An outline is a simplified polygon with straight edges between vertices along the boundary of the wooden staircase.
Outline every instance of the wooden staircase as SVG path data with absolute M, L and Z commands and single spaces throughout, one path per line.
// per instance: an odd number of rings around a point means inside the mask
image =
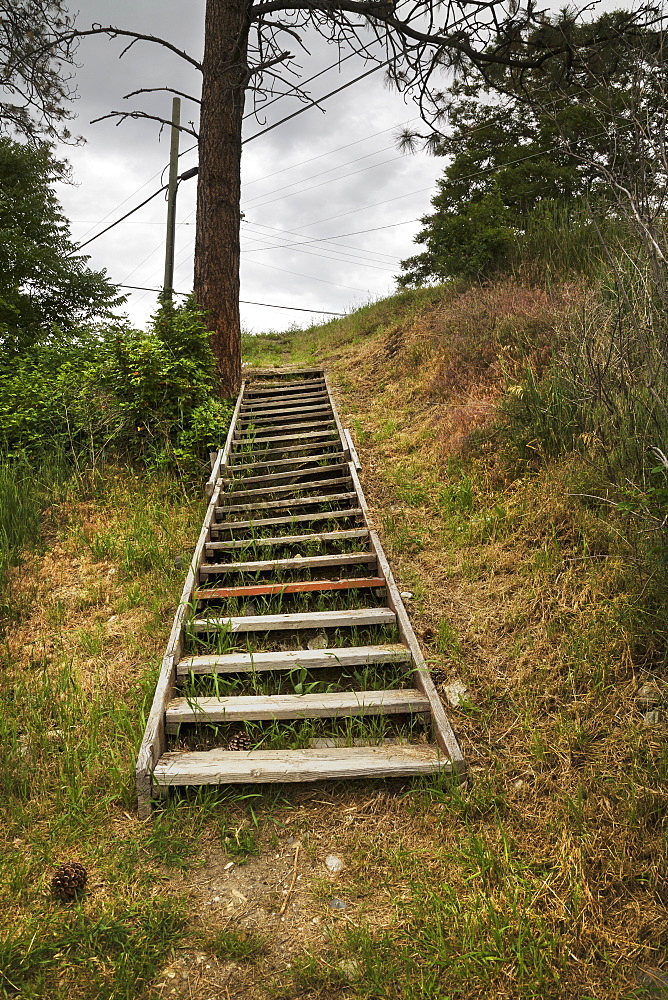
M 218 453 L 206 491 L 210 501 L 172 627 L 136 767 L 139 815 L 149 816 L 152 801 L 167 794 L 171 786 L 237 783 L 290 782 L 371 777 L 401 777 L 465 770 L 463 757 L 431 679 L 376 532 L 372 529 L 358 476 L 359 462 L 349 432 L 342 429 L 323 369 L 255 371 L 243 382 L 224 449 Z

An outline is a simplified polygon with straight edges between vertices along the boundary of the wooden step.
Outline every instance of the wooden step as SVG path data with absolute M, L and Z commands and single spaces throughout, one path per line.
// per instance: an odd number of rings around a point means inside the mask
M 206 600 L 219 599 L 242 596 L 251 596 L 272 595 L 353 589 L 371 589 L 382 588 L 386 582 L 383 577 L 360 577 L 358 578 L 328 579 L 267 584 L 251 584 L 232 587 L 221 587 L 197 590 L 194 596 L 195 600 Z
M 307 649 L 270 652 L 217 654 L 188 656 L 180 660 L 177 666 L 177 675 L 181 677 L 193 674 L 231 673 L 265 671 L 288 671 L 301 668 L 310 670 L 337 667 L 341 668 L 372 665 L 411 664 L 411 655 L 407 647 L 399 644 L 350 647 L 334 647 L 316 650 Z
M 282 459 L 262 461 L 257 461 L 250 463 L 244 463 L 234 466 L 234 472 L 248 469 L 264 467 L 279 468 L 290 466 L 297 466 L 301 464 L 320 462 L 324 459 L 333 460 L 339 460 L 345 458 L 345 453 L 340 451 L 338 452 L 324 452 L 317 454 L 298 456 Z
M 262 408 L 273 409 L 293 403 L 312 405 L 323 400 L 329 401 L 329 394 L 323 389 L 322 391 L 309 393 L 301 393 L 295 396 L 278 398 L 245 399 L 240 409 L 240 414 L 245 414 Z
M 216 507 L 216 516 L 223 516 L 229 513 L 253 510 L 264 510 L 290 508 L 301 506 L 309 506 L 318 504 L 351 499 L 357 497 L 355 492 L 340 493 L 317 495 L 313 497 L 291 498 L 283 498 L 278 500 L 244 504 L 237 504 Z
M 306 557 L 297 557 L 273 560 L 264 560 L 241 562 L 204 564 L 200 565 L 200 574 L 207 575 L 214 575 L 228 573 L 251 573 L 272 571 L 278 569 L 300 569 L 317 568 L 361 564 L 376 564 L 376 557 L 374 553 L 360 551 L 352 553 Z
M 306 414 L 314 413 L 318 416 L 331 413 L 331 404 L 327 402 L 308 404 L 295 404 L 295 406 L 271 410 L 253 410 L 239 415 L 239 426 L 251 424 L 258 426 L 271 425 L 272 422 L 288 420 L 295 416 L 301 417 Z
M 398 744 L 393 746 L 326 748 L 318 749 L 240 752 L 220 750 L 165 753 L 156 764 L 152 776 L 156 785 L 164 787 L 184 785 L 239 783 L 303 782 L 309 781 L 360 778 L 397 777 L 424 775 L 450 770 L 450 765 L 437 746 L 428 744 Z
M 325 384 L 323 379 L 315 379 L 302 382 L 284 384 L 275 386 L 274 388 L 262 386 L 257 388 L 252 386 L 247 387 L 244 394 L 244 400 L 248 397 L 265 396 L 288 394 L 292 392 L 299 392 L 306 388 L 317 388 L 324 387 Z
M 237 448 L 246 445 L 252 445 L 295 440 L 303 440 L 309 443 L 313 439 L 334 436 L 336 441 L 340 440 L 335 428 L 331 428 L 324 430 L 266 437 L 260 438 L 251 437 L 245 440 L 241 439 L 236 439 L 234 447 Z M 330 421 L 329 423 L 334 423 L 334 421 Z
M 290 432 L 295 431 L 323 429 L 337 424 L 333 417 L 330 419 L 320 419 L 313 421 L 307 421 L 299 423 L 290 423 L 279 426 L 273 426 L 269 425 L 262 428 L 258 428 L 258 431 L 262 431 L 268 434 L 284 431 Z M 239 435 L 246 435 L 250 433 L 246 427 L 243 431 L 235 429 L 234 439 L 236 444 L 241 438 Z M 254 435 L 249 440 L 256 441 L 265 440 L 265 438 Z
M 392 625 L 396 623 L 396 614 L 389 607 L 278 614 L 231 617 L 214 617 L 194 619 L 191 623 L 192 630 L 197 633 L 223 631 L 231 633 L 283 630 L 287 631 L 305 629 L 344 628 Z
M 234 486 L 241 484 L 248 484 L 261 482 L 270 484 L 276 481 L 288 479 L 293 479 L 298 476 L 312 476 L 318 474 L 322 474 L 325 470 L 329 472 L 346 470 L 348 465 L 339 461 L 332 464 L 326 464 L 318 465 L 305 469 L 293 469 L 289 471 L 268 474 L 263 476 L 235 477 L 229 480 L 230 484 Z M 313 461 L 319 460 L 314 457 Z
M 408 714 L 429 712 L 429 701 L 418 689 L 398 689 L 298 695 L 292 694 L 265 696 L 200 697 L 176 698 L 169 703 L 166 710 L 167 733 L 177 733 L 181 724 L 316 718 L 338 718 L 367 715 L 385 715 Z
M 310 406 L 302 406 L 274 411 L 262 411 L 255 413 L 251 416 L 240 416 L 238 422 L 239 427 L 247 429 L 248 425 L 253 425 L 257 427 L 266 427 L 270 430 L 273 423 L 284 423 L 291 418 L 304 419 L 308 414 L 321 417 L 331 412 L 331 406 L 327 404 Z
M 341 448 L 340 438 L 331 431 L 328 438 L 314 441 L 310 440 L 298 445 L 288 445 L 275 448 L 262 448 L 251 450 L 233 452 L 230 456 L 228 464 L 244 466 L 243 459 L 264 459 L 273 455 L 282 455 L 312 450 L 316 448 L 321 449 L 336 447 Z
M 298 377 L 291 379 L 276 376 L 271 378 L 257 378 L 257 371 L 244 371 L 243 375 L 246 385 L 246 393 L 254 393 L 268 391 L 279 391 L 311 384 L 324 384 L 326 380 L 324 372 L 321 368 L 309 374 L 301 373 Z
M 362 509 L 358 507 L 349 509 L 290 515 L 276 518 L 262 518 L 251 520 L 213 523 L 210 531 L 219 533 L 225 531 L 248 530 L 254 528 L 275 526 L 285 524 L 291 524 L 306 523 L 325 520 L 331 520 L 335 521 L 361 517 Z
M 315 541 L 334 541 L 357 538 L 369 538 L 369 529 L 346 529 L 346 530 L 295 535 L 291 535 L 229 541 L 206 542 L 205 548 L 207 553 L 220 550 L 241 549 L 247 549 L 253 546 L 272 546 L 276 547 L 287 546 Z
M 284 485 L 272 488 L 266 485 L 264 487 L 250 490 L 234 490 L 229 492 L 221 493 L 221 498 L 226 498 L 251 497 L 257 495 L 298 493 L 301 494 L 306 490 L 315 489 L 321 489 L 330 486 L 339 486 L 342 484 L 350 484 L 351 480 L 349 474 L 348 476 L 327 478 L 315 481 Z

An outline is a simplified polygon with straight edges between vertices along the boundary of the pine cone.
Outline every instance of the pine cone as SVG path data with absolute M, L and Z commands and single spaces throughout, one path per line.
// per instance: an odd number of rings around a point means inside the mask
M 228 751 L 249 751 L 251 748 L 251 743 L 249 737 L 244 731 L 240 731 L 231 738 L 228 744 Z
M 79 862 L 69 862 L 58 866 L 52 880 L 51 887 L 54 894 L 64 901 L 70 900 L 76 897 L 84 888 L 87 882 L 88 875 L 86 869 Z

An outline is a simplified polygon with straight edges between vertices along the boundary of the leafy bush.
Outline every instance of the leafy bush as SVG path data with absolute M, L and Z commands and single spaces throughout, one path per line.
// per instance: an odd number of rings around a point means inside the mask
M 190 301 L 183 306 L 162 305 L 146 333 L 118 323 L 79 331 L 69 338 L 43 340 L 25 354 L 0 367 L 0 450 L 9 456 L 42 454 L 48 449 L 60 449 L 94 463 L 111 454 L 157 466 L 174 463 L 184 466 L 197 462 L 224 440 L 232 407 L 213 395 L 214 360 L 201 312 Z

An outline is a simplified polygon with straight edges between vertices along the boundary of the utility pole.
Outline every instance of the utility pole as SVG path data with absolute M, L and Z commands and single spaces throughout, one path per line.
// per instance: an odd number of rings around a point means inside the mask
M 181 101 L 179 97 L 174 97 L 172 103 L 172 116 L 168 194 L 167 199 L 168 205 L 165 268 L 163 291 L 164 298 L 172 300 L 173 292 L 176 214 L 176 198 L 178 182 L 178 164 L 180 129 L 180 117 Z

